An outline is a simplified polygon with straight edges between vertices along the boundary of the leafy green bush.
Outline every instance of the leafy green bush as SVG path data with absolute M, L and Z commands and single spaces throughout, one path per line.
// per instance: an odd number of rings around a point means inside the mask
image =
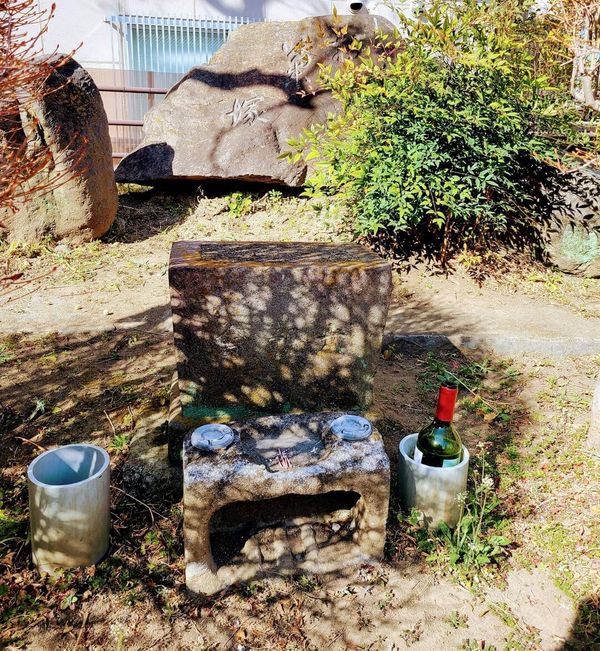
M 242 217 L 250 213 L 252 209 L 252 205 L 253 201 L 250 195 L 240 192 L 234 192 L 227 198 L 227 205 L 228 211 L 236 217 Z
M 577 115 L 567 93 L 552 86 L 547 77 L 539 74 L 539 52 L 548 50 L 532 44 L 544 33 L 527 7 L 532 3 L 521 0 L 433 0 L 419 21 L 403 19 L 402 36 L 383 35 L 372 51 L 355 42 L 346 47 L 347 58 L 334 73 L 331 67 L 322 66 L 322 82 L 343 105 L 340 116 L 330 115 L 326 123 L 305 130 L 299 139 L 290 141 L 291 157 L 315 161 L 315 170 L 307 185 L 307 194 L 338 194 L 349 207 L 356 234 L 369 237 L 381 247 L 428 254 L 445 263 L 456 250 L 493 248 L 492 240 L 503 237 L 515 241 L 542 219 L 546 204 L 540 198 L 539 187 L 561 164 L 561 156 L 570 143 L 582 141 L 573 126 Z

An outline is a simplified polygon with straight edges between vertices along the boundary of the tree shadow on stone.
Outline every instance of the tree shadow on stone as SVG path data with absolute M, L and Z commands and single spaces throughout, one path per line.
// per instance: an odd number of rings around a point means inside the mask
M 249 411 L 281 413 L 297 407 L 311 412 L 327 409 L 361 409 L 370 403 L 373 376 L 389 301 L 390 269 L 373 255 L 355 245 L 338 246 L 309 243 L 207 243 L 178 243 L 173 250 L 170 267 L 180 391 L 187 395 L 196 394 L 201 404 L 208 408 L 247 407 Z
M 169 94 L 175 92 L 181 84 L 187 81 L 196 81 L 211 87 L 231 91 L 246 87 L 267 86 L 280 91 L 286 98 L 286 102 L 303 109 L 314 109 L 314 98 L 324 91 L 310 92 L 305 83 L 287 75 L 265 73 L 257 68 L 251 68 L 238 73 L 232 73 L 213 69 L 208 67 L 194 68 L 181 80 L 170 89 Z M 311 70 L 315 70 L 319 64 L 325 60 L 325 55 L 311 65 Z

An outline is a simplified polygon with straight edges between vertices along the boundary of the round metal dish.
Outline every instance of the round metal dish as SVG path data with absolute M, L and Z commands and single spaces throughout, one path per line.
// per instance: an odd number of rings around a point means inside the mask
M 225 424 L 207 424 L 194 430 L 191 436 L 191 444 L 198 449 L 205 451 L 212 451 L 226 448 L 233 443 L 235 436 L 233 430 Z
M 357 441 L 367 439 L 372 433 L 373 429 L 371 423 L 364 417 L 354 415 L 346 414 L 335 419 L 330 425 L 332 433 L 342 440 L 351 441 Z

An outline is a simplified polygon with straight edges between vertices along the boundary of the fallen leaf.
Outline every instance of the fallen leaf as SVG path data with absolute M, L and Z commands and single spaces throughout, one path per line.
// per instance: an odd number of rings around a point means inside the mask
M 235 640 L 240 644 L 245 643 L 247 639 L 247 631 L 244 629 L 239 629 L 235 634 Z
M 8 553 L 0 560 L 0 564 L 11 566 L 13 565 L 13 560 L 15 553 L 15 551 L 13 551 Z

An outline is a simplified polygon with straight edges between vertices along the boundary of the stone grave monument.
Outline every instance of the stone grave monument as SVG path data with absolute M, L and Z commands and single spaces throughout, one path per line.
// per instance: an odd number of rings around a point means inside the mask
M 173 245 L 169 269 L 177 368 L 169 431 L 172 460 L 183 448 L 186 574 L 187 587 L 194 593 L 212 594 L 233 583 L 269 573 L 330 572 L 354 562 L 367 562 L 382 558 L 389 496 L 389 463 L 380 435 L 364 417 L 347 415 L 369 407 L 391 289 L 391 265 L 361 246 L 300 243 L 179 242 Z
M 323 89 L 319 79 L 321 67 L 330 65 L 334 70 L 360 53 L 353 46 L 359 41 L 372 51 L 378 47 L 380 31 L 393 38 L 394 26 L 383 17 L 370 15 L 308 17 L 299 21 L 251 23 L 234 30 L 225 43 L 207 64 L 193 68 L 170 90 L 163 101 L 144 116 L 143 142 L 120 162 L 115 172 L 118 182 L 153 183 L 170 179 L 233 180 L 302 187 L 309 168 L 304 160 L 292 162 L 281 157 L 281 152 L 289 150 L 288 141 L 312 125 L 325 123 L 329 114 L 339 112 L 340 105 L 330 92 Z

